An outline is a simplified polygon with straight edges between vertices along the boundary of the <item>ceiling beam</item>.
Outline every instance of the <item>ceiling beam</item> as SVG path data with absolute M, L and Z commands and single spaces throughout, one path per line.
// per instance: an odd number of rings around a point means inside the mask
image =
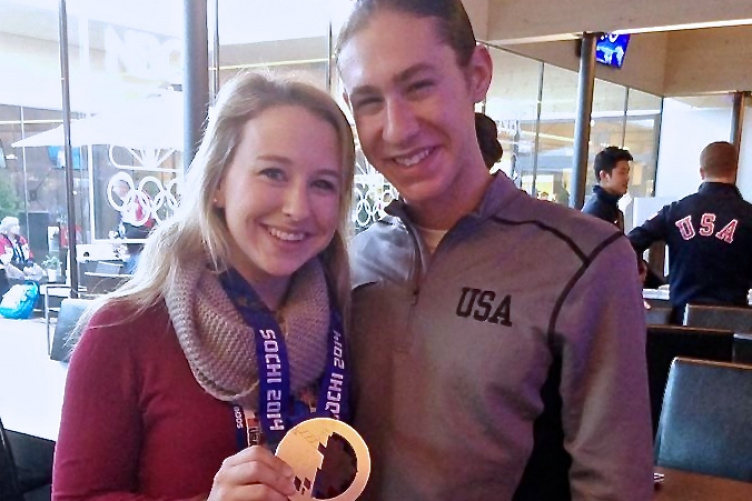
M 524 2 L 520 0 L 490 0 L 488 7 L 487 40 L 502 45 L 571 39 L 583 32 L 613 31 L 626 30 L 631 32 L 662 31 L 685 29 L 689 26 L 706 26 L 709 22 L 721 25 L 752 23 L 752 8 L 749 0 L 707 0 L 696 2 L 681 0 L 539 0 L 533 2 Z

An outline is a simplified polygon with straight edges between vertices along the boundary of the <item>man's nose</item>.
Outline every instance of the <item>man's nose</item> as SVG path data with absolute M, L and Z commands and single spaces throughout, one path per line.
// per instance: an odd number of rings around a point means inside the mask
M 395 144 L 404 144 L 417 134 L 419 127 L 417 118 L 410 104 L 402 100 L 393 99 L 387 101 L 386 105 L 385 120 L 383 135 L 385 141 Z

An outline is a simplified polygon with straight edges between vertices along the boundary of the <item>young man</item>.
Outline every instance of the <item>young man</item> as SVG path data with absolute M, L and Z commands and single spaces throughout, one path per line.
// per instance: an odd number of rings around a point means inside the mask
M 629 151 L 613 146 L 609 146 L 596 155 L 594 163 L 594 171 L 597 183 L 593 188 L 594 194 L 583 207 L 582 211 L 614 224 L 622 231 L 624 231 L 624 215 L 618 206 L 618 201 L 627 193 L 629 184 L 630 164 L 633 158 Z
M 360 0 L 338 41 L 338 65 L 366 157 L 399 190 L 401 197 L 387 208 L 389 216 L 358 235 L 353 242 L 352 364 L 356 379 L 355 424 L 372 450 L 373 473 L 362 499 L 393 500 L 610 500 L 639 501 L 652 499 L 652 447 L 645 361 L 645 323 L 634 253 L 621 233 L 578 212 L 527 196 L 502 174 L 489 175 L 474 127 L 474 104 L 485 98 L 493 68 L 488 51 L 477 43 L 460 0 Z
M 744 201 L 735 183 L 738 161 L 736 148 L 728 142 L 714 142 L 704 148 L 700 156 L 700 174 L 703 181 L 698 192 L 666 206 L 641 226 L 631 231 L 628 237 L 636 251 L 640 254 L 656 241 L 665 241 L 669 249 L 669 269 L 670 299 L 674 310 L 673 321 L 681 324 L 685 305 L 690 303 L 746 306 L 748 291 L 752 285 L 752 204 Z

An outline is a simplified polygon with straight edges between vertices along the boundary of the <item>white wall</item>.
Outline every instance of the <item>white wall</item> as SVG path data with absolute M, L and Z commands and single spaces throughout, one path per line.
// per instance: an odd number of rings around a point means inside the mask
M 660 146 L 657 170 L 656 189 L 655 197 L 669 197 L 678 199 L 696 191 L 701 182 L 699 171 L 699 154 L 708 143 L 715 141 L 728 141 L 730 137 L 731 117 L 731 109 L 705 108 L 694 108 L 683 102 L 667 98 L 664 102 L 664 108 L 660 139 Z
M 659 95 L 664 95 L 664 73 L 666 65 L 669 34 L 665 33 L 646 33 L 632 36 L 624 60 L 624 66 L 620 69 L 611 68 L 599 64 L 595 66 L 596 78 L 623 85 Z M 577 72 L 579 71 L 579 59 L 576 54 L 575 47 L 575 41 L 571 40 L 561 41 L 510 45 L 501 47 L 525 56 L 541 60 Z
M 741 26 L 719 29 L 705 29 L 673 32 L 668 34 L 668 55 L 665 66 L 665 80 L 663 96 L 682 96 L 698 94 L 710 91 L 723 92 L 752 89 L 752 72 L 748 71 L 752 64 L 752 26 Z M 749 12 L 752 17 L 752 2 L 749 3 Z M 630 55 L 628 51 L 625 62 Z
M 739 163 L 739 171 L 737 180 L 737 184 L 745 200 L 752 202 L 752 103 L 748 103 L 745 111 L 744 122 L 744 130 L 742 135 L 741 148 Z

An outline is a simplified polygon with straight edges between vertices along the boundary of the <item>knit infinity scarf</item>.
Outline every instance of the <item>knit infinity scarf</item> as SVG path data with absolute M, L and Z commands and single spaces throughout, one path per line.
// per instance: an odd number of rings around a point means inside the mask
M 166 305 L 180 344 L 196 380 L 205 391 L 219 400 L 237 403 L 248 409 L 257 409 L 259 380 L 255 349 L 255 337 L 252 328 L 247 325 L 225 292 L 215 272 L 210 269 L 206 261 L 187 265 L 177 270 L 175 283 L 165 296 Z M 280 323 L 284 333 L 290 367 L 291 389 L 292 393 L 317 381 L 325 369 L 328 330 L 330 318 L 330 304 L 322 265 L 318 259 L 313 259 L 304 265 L 292 278 L 287 298 L 283 306 Z

